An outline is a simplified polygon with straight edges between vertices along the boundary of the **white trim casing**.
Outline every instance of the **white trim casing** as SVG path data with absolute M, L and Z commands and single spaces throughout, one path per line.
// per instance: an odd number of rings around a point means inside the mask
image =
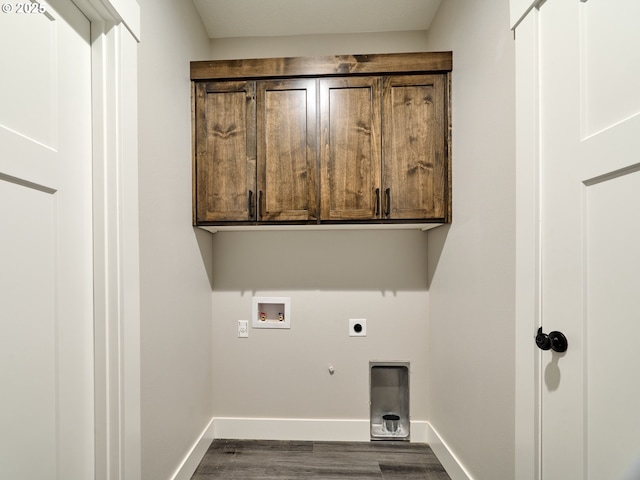
M 510 25 L 511 29 L 515 29 L 530 12 L 535 8 L 539 7 L 545 0 L 509 0 L 510 8 Z
M 248 439 L 317 441 L 369 441 L 369 420 L 317 419 L 240 418 L 234 417 L 212 418 L 190 450 L 170 480 L 189 480 L 214 439 Z M 453 452 L 429 422 L 423 421 L 411 421 L 411 443 L 428 443 L 452 480 L 473 480 L 473 478 L 461 463 Z
M 97 402 L 104 401 L 101 410 L 96 404 L 96 447 L 97 469 L 95 477 L 106 480 L 141 479 L 140 450 L 140 378 L 138 208 L 137 151 L 137 43 L 122 25 L 102 24 L 103 29 L 94 36 L 94 85 L 99 85 L 94 100 L 94 226 L 94 251 L 96 278 L 96 382 Z
M 539 107 L 538 54 L 538 9 L 533 9 L 521 22 L 516 30 L 516 268 L 516 323 L 515 328 L 516 348 L 515 463 L 515 477 L 520 480 L 538 480 L 540 476 L 540 355 L 535 345 L 535 332 L 540 323 L 540 267 L 541 255 L 540 248 L 539 167 Z
M 431 424 L 427 422 L 426 425 L 426 443 L 429 445 L 440 462 L 445 469 L 452 480 L 473 480 L 473 478 L 450 448 Z
M 297 419 L 263 418 L 218 417 L 212 419 L 192 447 L 170 480 L 189 480 L 204 456 L 213 439 L 293 440 L 302 441 L 361 441 L 365 442 L 370 440 L 370 429 L 369 420 L 334 419 Z M 411 443 L 428 443 L 452 479 L 453 480 L 474 480 L 439 434 L 428 421 L 411 421 Z
M 214 421 L 214 438 L 241 439 L 274 440 L 319 441 L 370 441 L 370 427 L 369 420 L 331 419 L 300 419 L 266 418 L 216 417 Z
M 214 439 L 214 420 L 213 417 L 196 441 L 173 475 L 171 476 L 171 480 L 190 480 L 209 447 Z
M 370 440 L 370 421 L 366 419 L 299 419 L 265 418 L 223 417 L 215 417 L 213 421 L 213 430 L 214 438 L 272 440 L 325 441 L 350 441 L 354 442 Z M 427 422 L 411 420 L 411 443 L 427 443 Z
M 74 2 L 83 13 L 94 23 L 106 22 L 115 25 L 124 25 L 135 39 L 138 43 L 141 37 L 140 32 L 141 28 L 140 17 L 140 8 L 136 0 L 74 0 Z
M 94 263 L 94 357 L 95 383 L 95 480 L 141 480 L 140 419 L 140 309 L 138 223 L 137 44 L 140 35 L 140 10 L 136 0 L 73 0 L 78 7 L 91 22 L 93 143 Z

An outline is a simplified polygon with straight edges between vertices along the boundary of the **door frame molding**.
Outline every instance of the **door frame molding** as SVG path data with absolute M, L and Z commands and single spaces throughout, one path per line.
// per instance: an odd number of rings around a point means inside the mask
M 94 339 L 95 480 L 141 480 L 140 344 L 140 305 L 138 215 L 138 169 L 137 44 L 140 38 L 140 8 L 136 0 L 72 0 L 91 23 L 93 183 Z
M 530 9 L 515 27 L 516 69 L 516 307 L 515 332 L 516 369 L 515 422 L 515 478 L 522 480 L 541 480 L 541 352 L 535 345 L 535 332 L 541 324 L 541 287 L 540 170 L 540 100 L 538 32 L 539 24 L 539 12 L 537 7 Z

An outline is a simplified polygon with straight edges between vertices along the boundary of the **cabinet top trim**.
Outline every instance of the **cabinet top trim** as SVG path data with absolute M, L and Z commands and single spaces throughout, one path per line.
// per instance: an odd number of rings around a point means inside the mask
M 283 77 L 348 75 L 359 75 L 410 73 L 447 72 L 452 71 L 452 52 L 430 52 L 386 54 L 352 55 L 343 55 L 312 57 L 296 57 L 228 60 L 194 61 L 190 63 L 191 80 L 216 80 L 225 79 Z

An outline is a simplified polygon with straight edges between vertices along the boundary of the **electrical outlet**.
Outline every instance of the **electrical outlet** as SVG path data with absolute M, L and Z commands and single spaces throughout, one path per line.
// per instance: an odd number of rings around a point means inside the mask
M 349 336 L 357 336 L 362 337 L 366 336 L 366 319 L 349 319 Z
M 238 329 L 237 336 L 240 338 L 244 338 L 248 337 L 248 320 L 238 320 Z

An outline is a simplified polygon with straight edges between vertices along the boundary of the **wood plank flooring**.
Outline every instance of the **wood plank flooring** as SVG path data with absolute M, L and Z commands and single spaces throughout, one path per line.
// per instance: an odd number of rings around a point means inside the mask
M 191 480 L 302 480 L 306 479 L 327 480 L 451 480 L 428 445 L 404 442 L 364 442 L 360 443 L 346 442 L 276 441 L 251 440 L 214 440 L 194 474 Z

